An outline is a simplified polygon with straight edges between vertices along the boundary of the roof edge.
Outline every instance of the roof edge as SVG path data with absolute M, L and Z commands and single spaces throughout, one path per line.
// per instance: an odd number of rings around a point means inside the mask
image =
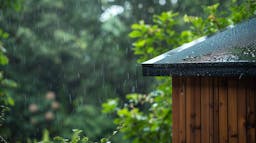
M 255 77 L 256 75 L 256 63 L 239 62 L 239 63 L 235 62 L 233 63 L 191 63 L 171 64 L 142 64 L 142 71 L 144 76 L 209 76 L 232 77 L 251 76 Z

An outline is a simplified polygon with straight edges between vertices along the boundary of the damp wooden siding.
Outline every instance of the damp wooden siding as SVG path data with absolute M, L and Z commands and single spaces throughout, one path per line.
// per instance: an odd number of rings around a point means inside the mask
M 172 77 L 173 95 L 173 136 L 172 134 L 173 143 L 255 143 L 256 141 L 256 78 L 241 78 L 209 77 Z

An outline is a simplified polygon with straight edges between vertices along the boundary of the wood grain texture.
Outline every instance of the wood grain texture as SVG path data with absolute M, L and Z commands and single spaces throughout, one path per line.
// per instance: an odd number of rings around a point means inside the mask
M 194 106 L 195 110 L 194 123 L 193 131 L 194 135 L 194 143 L 200 143 L 201 141 L 201 91 L 200 93 L 201 85 L 201 79 L 199 76 L 198 78 L 194 78 L 193 81 L 194 81 L 194 85 L 192 86 L 194 86 L 193 91 L 194 89 Z
M 214 120 L 214 87 L 213 89 L 214 85 L 214 78 L 210 78 L 209 84 L 209 88 L 210 92 L 209 90 L 210 105 L 210 114 L 209 112 L 210 116 L 210 143 L 214 143 L 214 125 L 215 127 Z
M 219 79 L 219 87 L 218 85 L 219 93 L 219 135 L 219 143 L 227 143 L 228 141 L 228 109 L 227 111 L 228 103 L 228 97 L 227 80 L 225 79 Z
M 213 142 L 215 143 L 219 142 L 219 105 L 218 107 L 219 99 L 219 88 L 218 90 L 219 84 L 219 80 L 218 78 L 214 78 L 213 81 L 213 109 L 214 107 L 213 116 L 213 123 L 214 121 L 213 130 Z
M 255 143 L 256 133 L 256 84 L 256 78 L 245 78 L 241 79 L 232 77 L 225 77 L 227 78 L 219 77 L 173 77 L 173 124 L 173 143 Z
M 228 129 L 229 143 L 236 143 L 238 142 L 238 138 L 237 121 L 237 90 L 237 81 L 234 79 L 229 79 L 228 82 Z
M 238 127 L 237 126 L 238 130 L 238 143 L 246 143 L 246 95 L 247 97 L 246 92 L 246 80 L 244 79 L 242 79 L 237 81 L 238 82 L 237 93 L 238 106 L 237 110 L 238 109 L 237 113 Z
M 247 130 L 247 142 L 250 143 L 255 143 L 255 95 L 254 91 L 255 85 L 254 86 L 255 82 L 253 80 L 249 79 L 248 80 L 248 84 L 246 93 L 247 99 L 247 124 L 246 122 Z
M 189 143 L 187 142 L 186 141 L 186 87 L 185 89 L 186 83 L 186 81 L 183 77 L 180 82 L 181 82 L 180 95 L 180 97 L 179 101 L 180 99 L 179 110 L 180 110 L 179 117 L 179 139 L 180 143 Z
M 194 109 L 194 99 L 193 88 L 195 88 L 191 85 L 193 85 L 193 81 L 192 78 L 186 78 L 186 142 L 189 143 L 193 143 L 194 139 L 193 131 L 194 121 L 194 114 L 195 116 Z
M 201 113 L 201 142 L 204 143 L 209 143 L 210 141 L 210 112 L 211 114 L 210 105 L 211 107 L 210 100 L 210 87 L 209 87 L 211 80 L 210 78 L 202 78 L 201 81 Z
M 180 108 L 180 88 L 182 88 L 181 82 L 181 78 L 179 77 L 173 77 L 172 80 L 172 89 L 173 87 L 172 92 L 172 110 L 173 126 L 172 141 L 176 143 L 181 143 L 180 139 L 179 138 L 179 127 L 180 129 L 179 124 L 180 126 L 179 120 L 180 122 L 179 118 L 180 116 L 179 114 L 181 113 Z

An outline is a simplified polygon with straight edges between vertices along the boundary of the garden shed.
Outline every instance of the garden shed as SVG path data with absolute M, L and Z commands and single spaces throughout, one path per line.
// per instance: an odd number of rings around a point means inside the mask
M 172 137 L 173 143 L 256 143 L 256 17 L 236 25 L 232 25 L 222 31 L 210 36 L 205 36 L 167 52 L 142 64 L 143 74 L 146 76 L 172 76 L 172 85 L 173 91 L 172 95 L 173 111 L 173 132 Z

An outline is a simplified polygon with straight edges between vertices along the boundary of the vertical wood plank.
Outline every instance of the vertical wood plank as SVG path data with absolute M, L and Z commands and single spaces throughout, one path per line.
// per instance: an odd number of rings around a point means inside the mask
M 256 94 L 256 86 L 255 85 L 256 81 L 256 77 L 252 77 L 254 78 L 251 78 L 250 85 L 252 86 L 253 92 L 252 90 L 252 94 L 254 97 L 254 124 L 253 122 L 254 128 L 254 136 L 255 134 L 253 141 L 256 142 L 256 96 L 255 98 Z
M 219 139 L 219 143 L 227 143 L 228 141 L 228 122 L 228 112 L 227 110 L 228 106 L 228 102 L 227 98 L 228 94 L 227 87 L 227 82 L 225 78 L 223 79 L 219 79 L 219 110 Z
M 179 98 L 180 101 L 179 106 L 180 111 L 179 116 L 179 139 L 180 143 L 189 143 L 187 142 L 186 141 L 186 87 L 185 89 L 186 84 L 186 80 L 183 78 L 180 79 L 181 87 L 179 93 L 180 93 Z
M 245 126 L 246 122 L 246 84 L 245 79 L 240 79 L 242 80 L 238 80 L 237 96 L 239 97 L 237 97 L 238 103 L 238 112 L 237 110 L 238 118 L 238 143 L 246 143 L 246 130 Z
M 209 90 L 210 105 L 210 113 L 209 111 L 210 117 L 209 117 L 210 119 L 210 143 L 214 143 L 214 124 L 215 126 L 214 121 L 214 78 L 208 78 L 210 79 L 209 82 L 209 88 L 210 92 Z
M 240 80 L 233 78 L 225 78 L 226 79 L 219 78 L 204 77 L 199 80 L 193 77 L 180 78 L 175 81 L 175 76 L 173 79 L 173 118 L 174 122 L 173 129 L 173 142 L 176 143 L 227 143 L 255 143 L 256 132 L 255 130 L 256 120 L 255 115 L 256 105 L 255 90 L 256 92 L 255 80 L 246 84 L 246 80 Z M 228 81 L 224 80 L 228 79 Z
M 255 97 L 254 90 L 255 86 L 253 80 L 249 79 L 247 80 L 248 84 L 246 93 L 247 99 L 247 125 L 246 123 L 247 129 L 247 142 L 250 143 L 254 143 L 255 141 Z
M 178 77 L 172 77 L 172 110 L 173 122 L 171 123 L 173 123 L 172 127 L 173 125 L 172 132 L 172 142 L 175 143 L 180 143 L 179 136 L 179 125 L 180 125 L 179 121 L 180 121 L 179 119 L 181 111 L 179 110 L 180 106 L 179 103 L 180 105 L 180 90 L 181 86 L 182 86 L 180 82 L 182 80 Z
M 238 139 L 237 122 L 237 89 L 237 83 L 236 79 L 230 78 L 228 80 L 228 129 L 229 143 L 237 143 Z
M 194 127 L 193 126 L 194 134 L 194 143 L 201 143 L 201 91 L 200 93 L 201 85 L 201 78 L 199 77 L 195 77 L 194 80 L 194 106 L 195 110 Z
M 193 121 L 194 115 L 194 106 L 193 102 L 194 104 L 193 91 L 193 81 L 191 77 L 187 77 L 189 78 L 186 78 L 186 142 L 189 143 L 193 143 L 193 136 L 194 138 L 193 133 L 193 129 L 194 123 L 193 124 L 194 119 Z
M 213 141 L 214 143 L 218 143 L 219 139 L 219 105 L 218 107 L 219 100 L 218 85 L 219 82 L 218 81 L 219 79 L 218 78 L 214 78 L 213 85 L 214 89 L 213 90 L 213 106 L 214 110 L 213 115 Z
M 204 77 L 201 80 L 201 124 L 201 142 L 204 143 L 210 143 L 210 111 L 211 113 L 210 106 L 210 87 L 210 78 Z

